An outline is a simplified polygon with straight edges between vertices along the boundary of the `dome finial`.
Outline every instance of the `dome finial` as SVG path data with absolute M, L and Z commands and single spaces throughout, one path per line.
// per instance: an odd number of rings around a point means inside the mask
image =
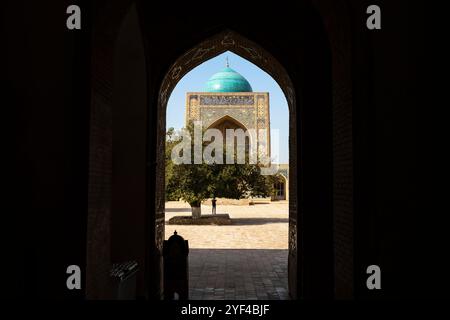
M 228 56 L 226 56 L 226 67 L 228 68 L 229 67 L 229 63 Z

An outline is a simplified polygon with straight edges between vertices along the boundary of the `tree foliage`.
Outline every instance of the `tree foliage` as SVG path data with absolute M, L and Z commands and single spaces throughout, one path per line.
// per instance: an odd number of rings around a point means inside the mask
M 261 170 L 259 164 L 207 164 L 203 162 L 200 164 L 174 164 L 171 159 L 172 150 L 181 140 L 181 136 L 176 134 L 172 127 L 167 131 L 166 144 L 166 198 L 169 200 L 176 200 L 181 199 L 187 202 L 193 207 L 200 207 L 201 202 L 206 199 L 216 197 L 234 199 L 239 199 L 251 197 L 265 197 L 273 194 L 273 186 L 278 177 L 274 176 L 266 176 L 261 174 Z M 193 132 L 192 127 L 188 127 L 189 132 Z M 223 154 L 225 160 L 225 151 Z

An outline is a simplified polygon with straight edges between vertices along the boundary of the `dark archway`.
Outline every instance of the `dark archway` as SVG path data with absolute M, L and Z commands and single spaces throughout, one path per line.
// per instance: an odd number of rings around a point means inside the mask
M 269 18 L 255 30 L 255 22 L 261 18 L 243 9 L 227 20 L 227 26 L 221 24 L 221 13 L 212 21 L 177 19 L 148 18 L 152 5 L 138 0 L 137 7 L 145 50 L 147 78 L 147 100 L 141 106 L 147 109 L 147 146 L 146 169 L 147 175 L 145 192 L 147 201 L 145 219 L 146 256 L 143 268 L 148 297 L 161 298 L 161 252 L 164 228 L 164 198 L 159 187 L 163 181 L 161 155 L 165 122 L 165 104 L 175 81 L 206 58 L 224 50 L 231 50 L 254 63 L 274 77 L 284 91 L 291 109 L 291 160 L 291 181 L 297 181 L 290 188 L 290 251 L 296 256 L 289 261 L 299 261 L 290 265 L 290 289 L 293 297 L 318 298 L 331 298 L 335 295 L 348 296 L 352 294 L 352 168 L 351 161 L 335 162 L 336 154 L 352 158 L 351 95 L 349 56 L 349 32 L 345 5 L 338 8 L 320 1 L 315 1 L 315 7 L 305 0 L 296 5 L 259 12 Z M 108 224 L 110 213 L 110 188 L 112 172 L 109 166 L 112 130 L 109 123 L 113 93 L 111 84 L 113 76 L 111 56 L 119 26 L 130 4 L 105 8 L 102 16 L 95 19 L 94 31 L 90 158 L 87 269 L 87 297 L 107 296 L 106 279 L 102 274 L 110 263 L 111 237 Z M 273 14 L 286 15 L 285 24 L 267 23 Z M 285 68 L 289 77 L 275 74 Z M 300 30 L 295 38 L 288 30 Z M 185 61 L 183 65 L 172 64 L 178 59 Z M 199 43 L 206 44 L 211 41 L 209 46 L 198 48 Z M 345 199 L 339 196 L 343 190 L 346 194 Z M 341 23 L 345 27 L 333 28 Z M 333 167 L 338 174 L 333 176 Z M 265 48 L 261 52 L 254 48 Z M 227 27 L 237 32 L 227 31 Z M 182 3 L 179 12 L 183 12 Z M 105 254 L 95 255 L 99 251 Z
M 275 184 L 274 188 L 276 193 L 272 196 L 272 200 L 288 200 L 288 195 L 287 193 L 289 192 L 288 183 L 289 183 L 287 177 L 282 173 L 281 172 L 279 179 Z

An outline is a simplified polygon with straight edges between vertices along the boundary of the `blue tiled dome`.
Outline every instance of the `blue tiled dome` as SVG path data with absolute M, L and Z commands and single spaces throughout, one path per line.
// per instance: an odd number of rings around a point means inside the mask
M 249 82 L 241 75 L 232 69 L 228 67 L 226 67 L 214 75 L 207 81 L 205 89 L 206 92 L 252 92 L 252 88 Z

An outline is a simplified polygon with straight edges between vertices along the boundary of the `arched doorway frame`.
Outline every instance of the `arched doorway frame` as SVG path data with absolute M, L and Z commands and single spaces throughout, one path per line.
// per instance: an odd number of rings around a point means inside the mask
M 200 43 L 178 58 L 169 69 L 163 80 L 159 91 L 157 109 L 157 131 L 156 135 L 157 143 L 156 170 L 156 199 L 155 203 L 156 219 L 155 227 L 156 247 L 161 255 L 164 238 L 164 222 L 165 198 L 164 191 L 165 167 L 164 150 L 165 146 L 166 118 L 167 103 L 171 93 L 180 79 L 190 71 L 202 63 L 226 51 L 230 51 L 250 61 L 269 74 L 278 84 L 282 90 L 288 103 L 289 113 L 289 172 L 295 172 L 297 177 L 301 177 L 297 163 L 296 147 L 298 138 L 296 118 L 297 98 L 301 93 L 295 91 L 294 86 L 287 71 L 272 55 L 259 45 L 231 30 L 224 30 Z M 289 253 L 288 263 L 289 277 L 289 290 L 291 297 L 297 298 L 297 251 L 298 227 L 296 198 L 294 195 L 297 191 L 297 185 L 301 183 L 295 179 L 291 179 L 289 187 L 290 197 L 293 201 L 289 206 L 289 231 L 288 235 Z
M 151 50 L 150 39 L 155 35 L 146 35 L 144 17 L 149 13 L 143 1 L 128 0 L 119 2 L 96 1 L 93 7 L 92 19 L 92 33 L 91 76 L 90 80 L 91 102 L 89 133 L 89 184 L 87 194 L 89 201 L 87 211 L 86 242 L 85 248 L 86 256 L 85 296 L 90 299 L 110 298 L 110 282 L 107 271 L 110 265 L 109 251 L 110 247 L 110 228 L 108 224 L 110 217 L 111 151 L 111 120 L 114 46 L 121 24 L 131 5 L 136 3 L 141 22 L 147 54 Z M 334 159 L 342 159 L 346 161 L 333 162 L 334 171 L 333 202 L 333 215 L 335 268 L 334 273 L 334 297 L 351 298 L 354 292 L 353 257 L 353 184 L 352 77 L 352 37 L 356 37 L 351 26 L 355 21 L 355 6 L 345 0 L 334 1 L 312 0 L 301 2 L 314 11 L 325 31 L 332 57 L 333 133 Z M 299 297 L 317 296 L 319 292 L 304 292 L 304 280 L 299 278 Z M 158 88 L 152 83 L 153 90 L 148 91 L 149 97 L 155 96 L 154 102 L 150 102 L 150 107 L 156 109 Z M 144 266 L 146 278 L 153 278 L 155 273 L 149 272 L 149 260 Z M 150 82 L 160 77 L 152 69 L 147 71 Z M 154 203 L 149 204 L 148 215 L 154 224 Z M 150 157 L 148 164 L 149 171 L 154 171 L 154 160 Z M 153 242 L 155 234 L 150 234 L 148 241 Z M 162 119 L 157 119 L 147 125 L 152 126 Z M 153 281 L 147 281 L 146 286 L 151 288 Z M 146 243 L 148 252 L 154 245 Z M 151 185 L 148 189 L 151 196 L 153 191 Z M 286 5 L 286 11 L 290 11 L 290 6 Z M 178 72 L 171 69 L 175 77 Z M 301 93 L 297 91 L 297 100 Z M 292 80 L 299 78 L 293 75 Z M 361 53 L 367 53 L 364 48 Z M 310 21 L 305 22 L 306 27 Z M 307 285 L 309 291 L 311 286 Z
M 288 185 L 289 182 L 287 177 L 282 173 L 280 173 L 279 176 L 281 181 L 277 182 L 283 184 L 283 192 L 285 199 L 281 199 L 284 200 L 288 200 L 289 198 L 288 194 L 289 190 Z M 279 199 L 274 199 L 277 200 Z

